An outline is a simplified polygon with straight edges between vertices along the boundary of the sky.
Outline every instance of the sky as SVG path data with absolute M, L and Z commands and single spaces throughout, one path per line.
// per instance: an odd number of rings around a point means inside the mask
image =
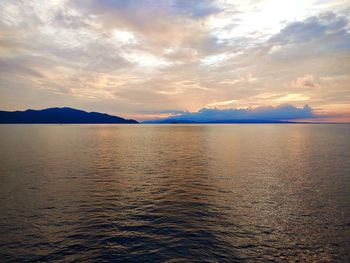
M 10 110 L 41 109 L 51 107 L 63 106 L 106 113 L 139 120 L 144 120 L 174 116 L 195 116 L 206 113 L 216 113 L 218 118 L 232 114 L 255 112 L 283 112 L 283 118 L 319 121 L 350 121 L 350 2 L 346 0 L 254 0 L 212 0 L 128 0 L 37 0 L 0 0 L 0 110 Z

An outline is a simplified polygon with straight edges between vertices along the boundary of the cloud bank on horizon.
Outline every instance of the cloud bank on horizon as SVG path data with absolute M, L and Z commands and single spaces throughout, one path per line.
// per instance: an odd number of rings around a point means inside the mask
M 154 0 L 57 0 L 51 1 L 29 0 L 5 0 L 0 2 L 0 108 L 6 110 L 67 106 L 92 111 L 106 112 L 140 120 L 171 116 L 175 113 L 198 115 L 220 113 L 233 115 L 248 108 L 246 114 L 266 109 L 274 109 L 284 114 L 285 104 L 294 109 L 303 109 L 306 104 L 312 107 L 312 117 L 306 113 L 301 118 L 320 118 L 326 121 L 350 121 L 350 2 L 345 0 L 324 1 L 314 0 L 266 0 L 238 1 L 215 0 L 211 1 L 179 0 L 158 1 Z M 293 110 L 288 112 L 287 120 L 300 119 Z
M 270 106 L 259 107 L 255 108 L 233 109 L 219 109 L 203 108 L 196 112 L 177 112 L 173 113 L 170 117 L 163 119 L 157 120 L 178 121 L 210 122 L 221 121 L 285 121 L 305 119 L 310 119 L 317 118 L 313 110 L 310 106 L 306 105 L 299 108 L 292 105 L 285 104 L 274 107 Z

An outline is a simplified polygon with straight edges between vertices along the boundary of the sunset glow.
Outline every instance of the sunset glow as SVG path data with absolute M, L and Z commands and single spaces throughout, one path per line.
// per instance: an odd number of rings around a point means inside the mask
M 266 0 L 262 1 L 183 1 L 179 0 L 163 1 L 74 0 L 70 1 L 4 1 L 0 2 L 0 104 L 2 110 L 22 110 L 30 108 L 39 109 L 58 106 L 66 106 L 92 111 L 97 111 L 144 120 L 173 115 L 179 112 L 196 112 L 207 108 L 234 109 L 287 105 L 301 108 L 308 104 L 313 110 L 311 121 L 350 121 L 350 3 L 344 0 L 328 1 L 305 0 L 291 1 Z

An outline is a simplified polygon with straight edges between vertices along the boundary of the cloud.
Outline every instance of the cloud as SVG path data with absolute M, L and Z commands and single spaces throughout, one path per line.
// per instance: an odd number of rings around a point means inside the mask
M 278 33 L 272 36 L 267 42 L 270 46 L 270 50 L 269 52 L 272 57 L 278 59 L 293 59 L 312 58 L 316 56 L 323 56 L 333 54 L 339 54 L 350 51 L 350 49 L 349 18 L 344 16 L 338 15 L 332 12 L 326 12 L 315 16 L 309 17 L 304 20 L 291 23 L 286 26 Z
M 92 23 L 96 25 L 94 29 L 98 31 L 104 30 L 107 34 L 114 29 L 119 29 L 132 32 L 138 37 L 142 38 L 146 49 L 147 48 L 154 50 L 155 47 L 163 47 L 166 45 L 199 44 L 206 35 L 206 29 L 200 26 L 201 20 L 208 16 L 219 11 L 211 1 L 193 1 L 171 0 L 167 1 L 145 0 L 133 0 L 129 1 L 119 0 L 75 0 L 73 3 L 78 12 L 82 12 L 91 17 Z
M 307 74 L 303 76 L 296 79 L 292 84 L 293 87 L 300 88 L 319 88 L 320 86 L 316 81 L 313 75 L 311 75 Z
M 215 4 L 215 1 L 204 0 L 200 1 L 196 0 L 176 0 L 174 1 L 170 1 L 170 5 L 173 10 L 178 14 L 189 15 L 195 18 L 201 18 L 206 17 L 210 15 L 215 14 L 221 11 L 222 10 L 219 6 Z M 156 1 L 157 4 L 160 1 Z
M 299 108 L 292 105 L 280 105 L 275 107 L 271 106 L 263 107 L 252 108 L 234 109 L 211 109 L 205 108 L 201 109 L 197 112 L 183 112 L 179 114 L 175 114 L 167 120 L 177 120 L 203 122 L 221 121 L 238 120 L 248 120 L 281 121 L 286 120 L 305 119 L 314 118 L 315 116 L 313 110 L 310 106 L 306 105 L 303 107 Z
M 330 37 L 334 37 L 347 35 L 347 30 L 348 22 L 346 18 L 342 16 L 338 16 L 332 12 L 327 12 L 319 15 L 310 17 L 303 21 L 294 22 L 288 25 L 270 39 L 270 42 L 282 44 L 300 42 L 307 42 L 317 38 Z
M 220 7 L 215 4 L 215 1 L 205 0 L 200 1 L 194 0 L 170 0 L 166 1 L 150 0 L 127 0 L 129 1 L 121 0 L 76 0 L 74 1 L 77 5 L 86 7 L 92 10 L 96 13 L 102 13 L 121 10 L 124 12 L 125 10 L 132 13 L 138 12 L 140 10 L 150 10 L 154 12 L 162 13 L 166 12 L 172 15 L 179 16 L 193 16 L 194 18 L 198 18 L 205 17 L 209 15 L 214 14 L 220 11 Z
M 0 105 L 8 110 L 58 106 L 66 101 L 72 107 L 83 105 L 88 110 L 102 111 L 117 115 L 121 112 L 133 114 L 144 114 L 142 118 L 154 117 L 158 112 L 161 117 L 170 109 L 187 110 L 193 112 L 210 107 L 226 108 L 233 107 L 246 108 L 270 105 L 275 107 L 281 103 L 292 103 L 299 107 L 309 102 L 316 110 L 339 109 L 349 106 L 350 56 L 349 3 L 343 0 L 327 1 L 307 1 L 303 0 L 285 1 L 165 0 L 94 0 L 46 1 L 36 0 L 20 1 L 2 0 L 0 4 Z

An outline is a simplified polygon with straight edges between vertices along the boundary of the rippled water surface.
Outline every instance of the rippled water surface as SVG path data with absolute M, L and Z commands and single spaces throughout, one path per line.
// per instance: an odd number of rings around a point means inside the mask
M 176 262 L 263 262 L 267 261 L 338 262 L 348 262 L 350 251 L 350 125 L 62 125 L 1 125 L 0 133 L 0 261 L 99 261 Z

